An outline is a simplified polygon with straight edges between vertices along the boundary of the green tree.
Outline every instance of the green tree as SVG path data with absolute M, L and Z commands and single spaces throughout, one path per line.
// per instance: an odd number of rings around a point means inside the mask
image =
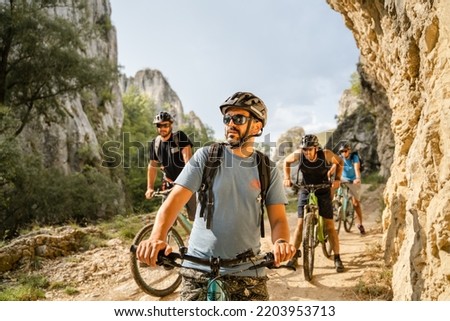
M 107 22 L 102 16 L 96 25 L 91 23 L 84 17 L 89 15 L 78 14 L 79 19 L 75 24 L 65 17 L 61 17 L 52 12 L 63 12 L 62 6 L 69 15 L 74 10 L 86 10 L 85 0 L 73 1 L 67 4 L 65 0 L 47 0 L 43 1 L 35 0 L 10 0 L 0 2 L 0 104 L 9 109 L 9 113 L 1 113 L 0 117 L 6 114 L 15 118 L 14 131 L 15 136 L 19 135 L 25 126 L 33 117 L 42 116 L 47 121 L 52 121 L 57 116 L 65 115 L 64 102 L 68 98 L 78 95 L 84 90 L 92 90 L 100 92 L 118 78 L 118 67 L 105 58 L 93 57 L 88 57 L 86 47 L 89 42 L 97 37 L 104 35 Z M 71 6 L 72 2 L 78 4 L 77 9 Z M 2 128 L 1 135 L 8 128 Z
M 124 120 L 122 130 L 123 156 L 123 164 L 126 178 L 125 182 L 126 186 L 127 196 L 134 210 L 137 212 L 144 210 L 148 211 L 150 208 L 149 202 L 145 202 L 144 195 L 146 188 L 147 168 L 149 156 L 149 142 L 158 135 L 156 128 L 152 123 L 153 116 L 156 114 L 154 103 L 147 96 L 140 94 L 137 88 L 131 87 L 122 97 L 124 109 Z

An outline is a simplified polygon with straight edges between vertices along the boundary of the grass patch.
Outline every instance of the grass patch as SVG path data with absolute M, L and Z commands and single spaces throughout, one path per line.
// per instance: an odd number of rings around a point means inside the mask
M 387 183 L 386 182 L 386 178 L 383 178 L 385 177 L 379 175 L 378 172 L 373 172 L 363 177 L 363 183 L 372 185 L 368 188 L 372 191 L 376 190 L 379 186 L 379 185 Z
M 374 262 L 380 262 L 381 264 L 374 270 L 367 271 L 358 282 L 353 291 L 359 301 L 390 301 L 393 299 L 392 282 L 392 269 L 383 265 L 383 249 L 380 243 L 368 245 L 364 253 L 364 257 Z
M 391 284 L 392 274 L 392 270 L 385 267 L 378 271 L 370 271 L 365 274 L 362 279 L 360 279 L 354 289 L 354 292 L 358 300 L 365 301 L 392 301 L 393 297 L 393 293 Z
M 0 288 L 0 301 L 36 301 L 41 299 L 45 299 L 45 291 L 49 286 L 49 282 L 45 277 L 34 275 L 28 275 L 24 276 L 20 276 L 18 282 L 16 286 Z
M 73 285 L 62 282 L 56 282 L 50 283 L 46 277 L 38 275 L 23 275 L 19 276 L 16 284 L 0 287 L 0 301 L 31 301 L 46 300 L 46 291 L 55 290 L 60 290 L 69 295 L 74 295 L 80 293 Z
M 49 287 L 48 289 L 51 290 L 61 290 L 66 294 L 71 296 L 80 293 L 78 289 L 72 284 L 68 284 L 64 282 L 53 282 Z
M 99 224 L 99 228 L 106 234 L 107 239 L 118 238 L 126 242 L 131 241 L 140 229 L 144 226 L 145 222 L 145 216 L 131 215 L 129 216 L 117 216 L 111 220 L 105 221 Z M 154 217 L 154 215 L 146 214 L 149 216 Z

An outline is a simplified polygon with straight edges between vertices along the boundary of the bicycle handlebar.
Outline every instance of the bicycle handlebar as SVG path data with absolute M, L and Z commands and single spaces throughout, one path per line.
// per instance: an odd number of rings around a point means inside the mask
M 157 190 L 153 192 L 152 196 L 155 196 L 162 197 L 166 196 L 172 191 L 173 187 L 172 188 L 164 190 Z
M 209 266 L 212 270 L 222 267 L 233 267 L 243 263 L 254 262 L 260 261 L 256 264 L 255 264 L 248 268 L 250 270 L 266 267 L 270 269 L 285 268 L 290 269 L 295 271 L 297 269 L 293 266 L 283 265 L 276 267 L 274 264 L 274 254 L 270 252 L 255 255 L 251 249 L 239 254 L 235 258 L 229 259 L 223 259 L 219 257 L 201 258 L 186 254 L 187 248 L 182 246 L 179 253 L 175 252 L 171 252 L 169 255 L 165 255 L 162 249 L 158 254 L 157 265 L 169 268 L 182 267 L 181 263 L 177 262 L 185 260 L 205 266 Z M 137 246 L 133 244 L 130 249 L 131 252 L 136 253 Z
M 302 188 L 307 190 L 309 191 L 316 190 L 324 188 L 329 188 L 333 185 L 331 183 L 313 184 L 302 184 L 304 183 L 299 184 L 297 183 L 293 183 L 294 186 L 298 188 Z

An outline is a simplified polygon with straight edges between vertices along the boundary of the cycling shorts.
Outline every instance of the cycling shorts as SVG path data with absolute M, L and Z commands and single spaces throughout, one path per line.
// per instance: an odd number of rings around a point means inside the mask
M 319 211 L 319 215 L 327 219 L 332 219 L 333 217 L 332 200 L 331 195 L 331 191 L 328 187 L 328 189 L 324 189 L 316 191 L 316 195 L 318 200 Z M 308 191 L 302 189 L 299 194 L 298 203 L 298 218 L 303 218 L 304 212 L 303 214 L 304 208 L 308 201 Z
M 219 278 L 223 285 L 229 296 L 228 300 L 235 301 L 269 301 L 269 296 L 267 286 L 268 277 L 250 277 L 226 275 Z M 187 268 L 181 268 L 180 273 L 183 278 L 182 287 L 180 293 L 180 300 L 185 301 L 207 301 L 207 295 L 209 278 L 208 273 Z

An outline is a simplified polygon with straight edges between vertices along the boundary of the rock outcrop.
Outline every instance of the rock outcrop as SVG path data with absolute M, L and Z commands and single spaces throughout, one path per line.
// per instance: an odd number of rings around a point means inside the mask
M 386 205 L 383 215 L 385 258 L 387 263 L 393 264 L 393 280 L 394 300 L 450 300 L 450 137 L 447 132 L 450 127 L 450 101 L 449 88 L 450 80 L 449 49 L 448 44 L 450 37 L 450 6 L 447 1 L 405 0 L 366 1 L 362 0 L 327 0 L 331 7 L 342 14 L 345 24 L 353 34 L 360 52 L 360 73 L 363 77 L 364 86 L 379 97 L 385 97 L 387 102 L 379 105 L 378 115 L 390 115 L 390 122 L 377 121 L 378 132 L 385 133 L 385 138 L 393 136 L 393 144 L 384 145 L 378 141 L 378 150 L 393 147 L 393 158 L 384 198 Z
M 65 104 L 66 117 L 61 120 L 49 123 L 44 122 L 38 119 L 27 126 L 20 137 L 31 153 L 42 153 L 45 166 L 57 168 L 67 173 L 81 170 L 84 164 L 98 166 L 101 160 L 100 146 L 104 141 L 115 138 L 120 132 L 123 120 L 123 109 L 119 85 L 115 82 L 111 87 L 110 99 L 104 100 L 99 93 L 90 92 L 90 97 L 80 97 L 75 99 L 67 100 Z M 111 9 L 109 1 L 97 0 L 90 0 L 89 5 L 85 8 L 74 9 L 77 5 L 68 3 L 67 6 L 61 6 L 53 13 L 76 23 L 81 15 L 87 19 L 92 24 L 103 24 L 107 25 L 111 15 Z M 117 64 L 117 43 L 116 30 L 112 26 L 105 29 L 103 36 L 91 42 L 86 44 L 85 54 L 90 57 L 101 57 L 106 58 Z
M 185 114 L 182 103 L 175 91 L 171 87 L 161 71 L 153 69 L 145 69 L 137 72 L 134 77 L 129 77 L 122 75 L 120 82 L 121 93 L 124 93 L 132 87 L 136 88 L 138 92 L 144 94 L 152 100 L 157 111 L 165 110 L 175 116 L 176 121 L 175 125 L 183 127 L 184 126 L 191 125 L 201 132 L 205 127 L 199 117 L 192 111 L 187 114 Z
M 381 165 L 378 157 L 379 153 L 378 145 L 384 143 L 379 140 L 382 134 L 378 132 L 376 124 L 379 117 L 376 116 L 373 105 L 368 100 L 365 94 L 354 93 L 349 89 L 344 91 L 339 103 L 337 119 L 338 126 L 327 141 L 326 148 L 332 150 L 337 153 L 340 146 L 344 143 L 349 143 L 353 151 L 357 151 L 364 160 L 364 170 L 363 174 L 375 172 L 387 178 L 389 175 L 389 164 L 385 158 Z

